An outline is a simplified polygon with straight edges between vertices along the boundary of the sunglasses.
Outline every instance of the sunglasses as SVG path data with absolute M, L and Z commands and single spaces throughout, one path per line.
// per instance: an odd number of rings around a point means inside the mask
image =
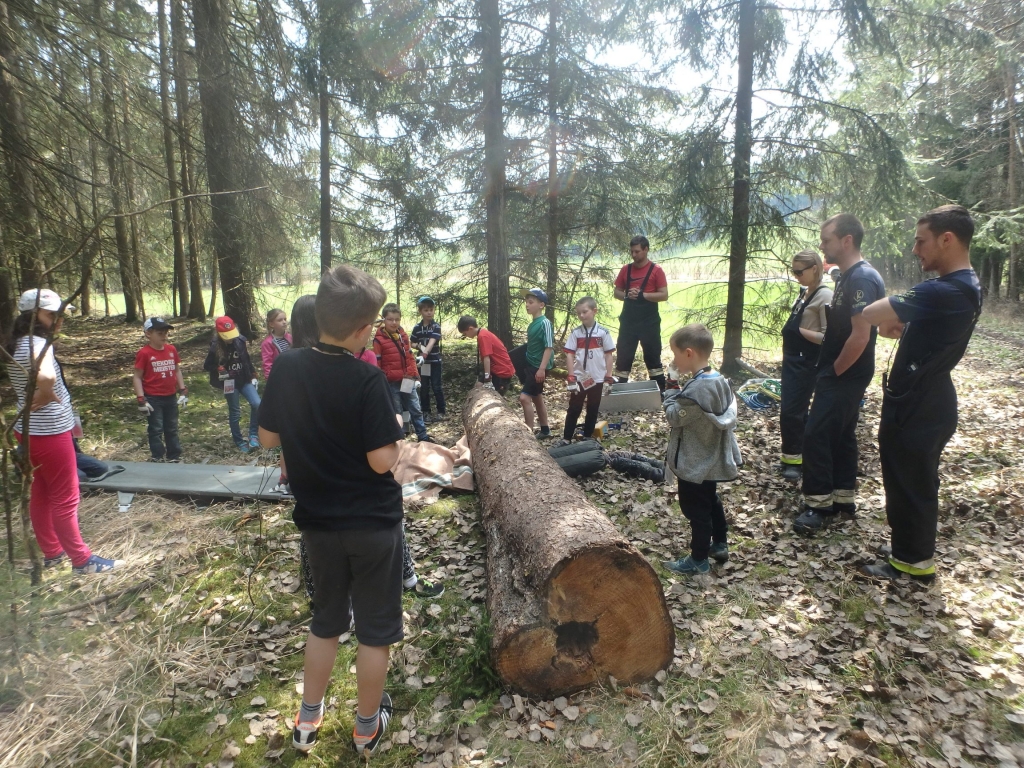
M 792 268 L 792 274 L 797 277 L 801 276 L 805 272 L 813 267 L 809 266 L 801 269 Z

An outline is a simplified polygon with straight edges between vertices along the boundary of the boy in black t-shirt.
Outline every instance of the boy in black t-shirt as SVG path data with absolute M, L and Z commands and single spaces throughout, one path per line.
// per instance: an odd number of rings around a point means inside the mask
M 359 645 L 356 664 L 358 703 L 353 739 L 356 750 L 368 756 L 378 746 L 394 709 L 384 688 L 390 645 L 403 639 L 402 604 L 402 490 L 390 471 L 398 459 L 398 442 L 404 438 L 384 373 L 355 357 L 365 348 L 386 295 L 376 278 L 345 264 L 323 275 L 314 307 L 321 340 L 311 348 L 290 349 L 278 356 L 259 411 L 260 438 L 264 447 L 282 446 L 296 503 L 293 517 L 306 548 L 316 595 L 316 607 L 305 648 L 303 701 L 293 728 L 293 746 L 306 753 L 315 745 L 324 714 L 323 700 L 335 660 L 339 636 L 350 628 L 349 604 L 359 619 L 355 632 Z

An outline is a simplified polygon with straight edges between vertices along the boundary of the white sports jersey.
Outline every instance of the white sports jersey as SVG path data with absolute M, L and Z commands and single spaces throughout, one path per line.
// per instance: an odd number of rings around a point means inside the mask
M 565 350 L 570 371 L 577 379 L 584 389 L 603 383 L 607 373 L 604 354 L 615 350 L 615 344 L 611 334 L 607 329 L 595 323 L 590 329 L 580 326 L 571 332 L 565 343 Z

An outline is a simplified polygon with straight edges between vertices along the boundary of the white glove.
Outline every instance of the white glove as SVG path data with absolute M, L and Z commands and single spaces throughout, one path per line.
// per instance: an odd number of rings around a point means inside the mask
M 179 407 L 183 407 L 187 405 L 188 401 L 188 397 L 186 395 L 182 395 L 178 398 L 177 403 Z
M 421 388 L 421 382 L 418 378 L 415 382 L 414 386 L 414 390 L 420 390 Z
M 147 416 L 155 411 L 154 407 L 147 401 L 143 401 L 138 404 L 138 409 L 141 415 Z
M 416 364 L 417 366 L 421 366 L 423 364 L 424 360 L 423 356 L 421 355 L 416 357 Z
M 255 388 L 256 387 L 258 386 L 258 382 L 257 378 L 254 377 L 252 380 L 252 384 Z

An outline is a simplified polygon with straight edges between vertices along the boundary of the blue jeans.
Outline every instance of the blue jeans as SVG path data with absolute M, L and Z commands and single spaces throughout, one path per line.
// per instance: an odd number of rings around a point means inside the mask
M 427 414 L 431 413 L 430 396 L 432 390 L 436 401 L 437 412 L 442 415 L 446 413 L 446 404 L 442 386 L 442 361 L 431 362 L 429 378 L 424 376 L 419 394 L 422 413 Z
M 249 438 L 258 438 L 258 411 L 261 401 L 260 397 L 255 386 L 250 380 L 241 385 L 237 380 L 235 392 L 224 395 L 228 405 L 229 421 L 232 437 L 237 446 L 247 445 L 249 441 L 242 436 L 240 425 L 241 415 L 240 394 L 248 401 L 250 407 Z
M 156 459 L 163 459 L 165 455 L 164 439 L 166 439 L 166 458 L 173 460 L 180 458 L 182 451 L 178 433 L 178 424 L 179 418 L 176 394 L 162 396 L 152 395 L 146 395 L 146 401 L 155 409 L 148 416 L 148 441 L 152 457 Z
M 421 410 L 419 397 L 417 392 L 405 393 L 401 392 L 401 382 L 389 382 L 396 414 L 400 415 L 405 411 L 409 412 L 412 424 L 417 437 L 422 440 L 427 437 L 427 433 Z

